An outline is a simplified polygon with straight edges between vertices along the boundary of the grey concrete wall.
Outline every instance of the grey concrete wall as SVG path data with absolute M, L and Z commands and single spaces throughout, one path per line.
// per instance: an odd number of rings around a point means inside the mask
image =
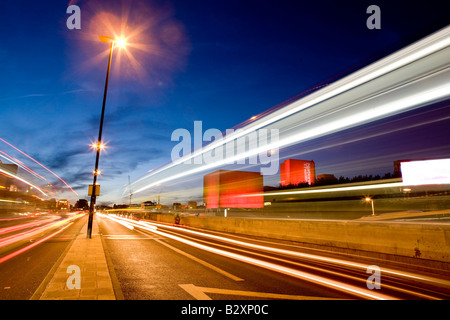
M 381 253 L 441 261 L 450 263 L 450 226 L 443 224 L 435 224 L 400 222 L 388 222 L 382 221 L 376 222 L 360 221 L 324 220 L 289 220 L 205 217 L 188 216 L 181 219 L 182 224 L 214 230 L 259 236 L 277 239 L 289 240 L 320 245 Z

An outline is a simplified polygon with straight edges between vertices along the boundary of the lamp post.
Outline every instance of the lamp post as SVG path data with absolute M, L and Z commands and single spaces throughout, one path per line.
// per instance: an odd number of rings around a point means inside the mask
M 365 200 L 367 202 L 371 202 L 372 212 L 372 216 L 375 216 L 374 206 L 374 202 L 372 198 L 368 197 L 366 197 Z
M 92 191 L 90 204 L 87 231 L 87 238 L 90 239 L 92 234 L 93 215 L 96 201 L 96 195 L 97 177 L 99 173 L 98 167 L 99 163 L 100 152 L 103 147 L 102 140 L 102 134 L 104 118 L 105 108 L 108 86 L 111 64 L 112 56 L 115 42 L 121 47 L 125 45 L 125 41 L 122 39 L 118 39 L 114 40 L 113 38 L 105 36 L 99 36 L 100 40 L 106 43 L 110 43 L 110 48 L 108 64 L 104 92 L 102 108 L 99 130 L 98 140 L 96 146 L 97 151 L 96 152 L 95 168 L 93 174 L 94 174 Z

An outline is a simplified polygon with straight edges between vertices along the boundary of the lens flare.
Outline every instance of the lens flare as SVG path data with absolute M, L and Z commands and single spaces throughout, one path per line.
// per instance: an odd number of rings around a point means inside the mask
M 119 47 L 122 48 L 126 46 L 127 44 L 126 40 L 123 38 L 119 38 L 115 40 L 115 44 Z
M 120 4 L 109 1 L 107 7 L 98 2 L 88 2 L 83 7 L 84 21 L 90 21 L 84 27 L 77 32 L 77 38 L 81 43 L 76 43 L 77 53 L 76 59 L 81 59 L 73 64 L 77 66 L 77 72 L 81 71 L 92 74 L 92 67 L 104 68 L 109 52 L 109 47 L 98 40 L 100 34 L 114 39 L 115 44 L 120 50 L 120 54 L 115 55 L 112 67 L 114 71 L 111 80 L 123 78 L 140 81 L 132 85 L 141 85 L 147 87 L 156 87 L 160 81 L 166 83 L 171 81 L 173 73 L 179 70 L 186 64 L 190 46 L 184 26 L 174 17 L 173 9 L 169 3 L 134 3 L 124 1 Z M 121 82 L 122 88 L 127 85 Z M 128 91 L 134 88 L 127 86 Z M 84 51 L 80 55 L 79 48 Z

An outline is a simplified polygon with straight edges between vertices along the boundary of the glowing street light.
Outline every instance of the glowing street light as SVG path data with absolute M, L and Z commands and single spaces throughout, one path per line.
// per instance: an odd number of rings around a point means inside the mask
M 372 216 L 375 216 L 374 206 L 374 202 L 372 198 L 368 197 L 366 197 L 365 200 L 367 202 L 371 202 L 372 212 Z
M 112 58 L 113 50 L 115 46 L 123 47 L 126 45 L 126 41 L 122 38 L 114 39 L 110 37 L 104 36 L 99 36 L 99 39 L 103 42 L 110 43 L 110 50 L 107 70 L 105 86 L 103 100 L 98 139 L 97 143 L 93 143 L 93 148 L 97 150 L 96 157 L 94 174 L 93 175 L 93 181 L 91 197 L 87 230 L 87 238 L 90 239 L 92 234 L 93 214 L 95 206 L 96 201 L 96 197 L 98 193 L 96 190 L 97 184 L 97 176 L 101 173 L 98 169 L 99 162 L 100 152 L 105 147 L 102 143 L 102 134 L 106 99 Z
M 104 150 L 106 146 L 104 145 L 106 144 L 100 143 L 92 143 L 91 146 L 92 149 L 97 150 L 97 149 Z
M 121 47 L 121 48 L 126 46 L 127 44 L 125 39 L 123 38 L 119 38 L 115 40 L 116 45 L 119 47 Z

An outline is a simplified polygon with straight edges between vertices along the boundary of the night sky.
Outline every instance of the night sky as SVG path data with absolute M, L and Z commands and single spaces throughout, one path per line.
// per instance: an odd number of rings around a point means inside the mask
M 95 154 L 88 145 L 97 139 L 109 47 L 98 40 L 98 35 L 125 35 L 130 46 L 114 52 L 106 109 L 103 137 L 108 147 L 100 159 L 102 195 L 97 202 L 110 203 L 127 202 L 121 196 L 130 176 L 133 182 L 148 171 L 169 162 L 171 150 L 176 143 L 170 140 L 172 132 L 179 127 L 193 131 L 194 121 L 203 121 L 203 128 L 215 128 L 225 131 L 307 90 L 334 81 L 447 25 L 450 21 L 445 1 L 363 1 L 259 1 L 247 0 L 99 1 L 0 1 L 0 137 L 34 158 L 66 181 L 79 195 L 69 191 L 59 180 L 4 142 L 0 141 L 0 150 L 22 161 L 52 182 L 59 190 L 58 198 L 87 198 L 87 186 L 92 183 Z M 450 157 L 450 107 L 443 103 L 306 143 L 296 150 L 290 149 L 288 154 L 316 162 L 317 172 L 349 176 L 384 173 L 393 170 L 393 161 L 406 158 L 429 157 Z M 381 30 L 370 30 L 366 27 L 367 7 L 376 3 L 381 9 Z M 73 3 L 81 8 L 81 29 L 68 30 L 66 8 Z

